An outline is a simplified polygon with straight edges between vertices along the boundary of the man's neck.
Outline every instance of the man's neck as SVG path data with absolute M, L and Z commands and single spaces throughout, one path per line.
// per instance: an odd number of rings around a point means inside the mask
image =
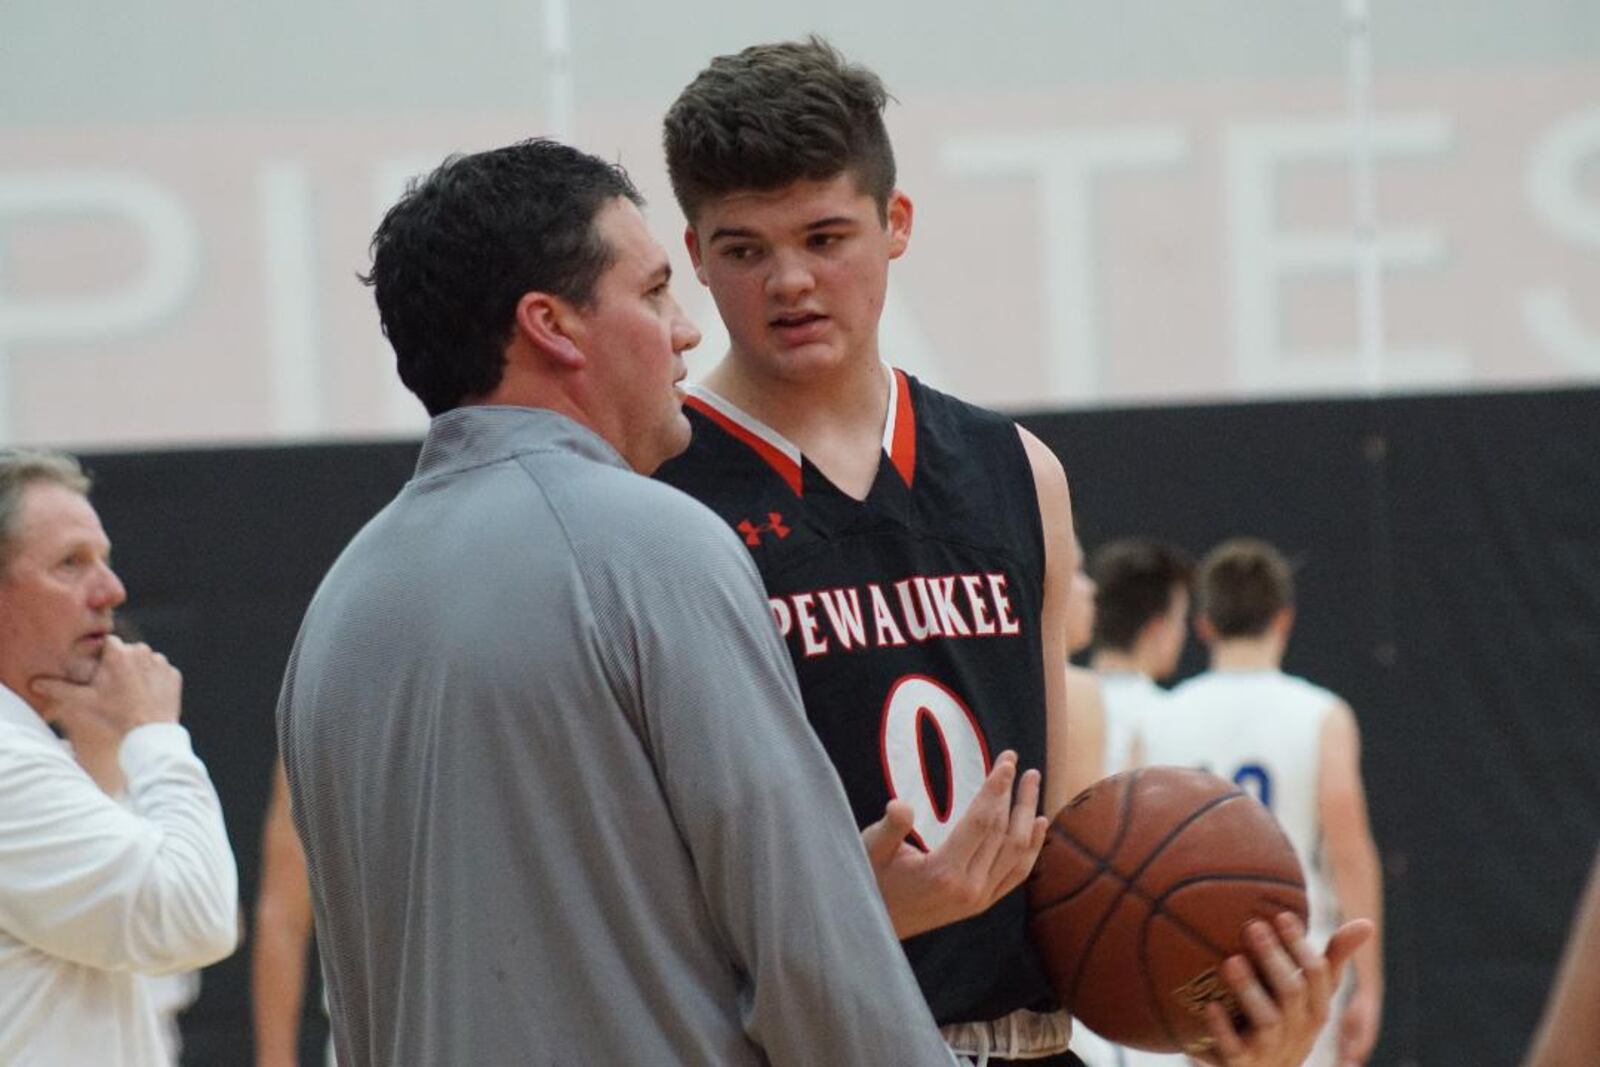
M 43 720 L 43 714 L 38 702 L 38 698 L 31 693 L 29 675 L 18 676 L 0 677 L 0 685 L 20 702 Z
M 1106 648 L 1095 651 L 1090 662 L 1094 670 L 1102 674 L 1134 674 L 1153 679 L 1153 674 L 1135 651 L 1126 651 Z
M 1281 665 L 1283 650 L 1281 643 L 1270 635 L 1260 637 L 1234 638 L 1217 641 L 1211 646 L 1211 669 L 1220 672 L 1245 672 L 1278 670 Z

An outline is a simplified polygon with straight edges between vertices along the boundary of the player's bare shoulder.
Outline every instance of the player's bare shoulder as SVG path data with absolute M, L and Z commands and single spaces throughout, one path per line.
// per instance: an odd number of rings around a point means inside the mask
M 1073 537 L 1073 514 L 1069 487 L 1064 467 L 1052 449 L 1029 430 L 1019 425 L 1016 428 L 1031 470 L 1042 529 L 1045 533 L 1048 566 L 1052 581 L 1059 584 L 1076 564 Z
M 1070 517 L 1070 492 L 1065 469 L 1059 458 L 1049 446 L 1025 427 L 1018 425 L 1016 429 L 1029 462 L 1040 501 L 1041 512 L 1048 521 L 1053 511 L 1060 518 Z

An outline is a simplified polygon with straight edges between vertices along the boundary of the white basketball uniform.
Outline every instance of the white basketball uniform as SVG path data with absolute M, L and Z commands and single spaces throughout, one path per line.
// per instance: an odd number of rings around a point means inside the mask
M 1208 671 L 1174 688 L 1165 705 L 1141 724 L 1145 764 L 1200 767 L 1231 780 L 1270 808 L 1295 849 L 1306 878 L 1309 911 L 1308 941 L 1321 950 L 1340 920 L 1323 853 L 1318 798 L 1321 735 L 1325 718 L 1340 701 L 1332 692 L 1277 670 Z M 1327 1026 L 1306 1067 L 1318 1067 L 1335 1062 L 1336 1026 Z
M 1128 769 L 1132 766 L 1133 746 L 1141 731 L 1140 724 L 1165 704 L 1169 694 L 1144 674 L 1134 671 L 1108 671 L 1099 673 L 1105 713 L 1105 772 L 1108 776 Z
M 1132 767 L 1133 743 L 1142 731 L 1141 725 L 1165 706 L 1169 694 L 1144 674 L 1133 671 L 1099 672 L 1106 722 L 1105 774 L 1111 775 Z M 1191 1062 L 1183 1054 L 1160 1054 L 1130 1049 L 1111 1043 L 1079 1022 L 1075 1022 L 1070 1048 L 1089 1067 L 1185 1067 Z

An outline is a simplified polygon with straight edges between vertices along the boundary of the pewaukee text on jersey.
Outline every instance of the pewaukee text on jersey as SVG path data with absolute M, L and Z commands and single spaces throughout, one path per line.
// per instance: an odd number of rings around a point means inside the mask
M 888 585 L 871 582 L 862 585 L 788 594 L 769 598 L 769 606 L 782 638 L 796 640 L 807 658 L 870 648 L 901 647 L 937 639 L 1015 637 L 1022 631 L 1008 593 L 1006 576 L 1002 572 L 937 576 L 912 576 Z

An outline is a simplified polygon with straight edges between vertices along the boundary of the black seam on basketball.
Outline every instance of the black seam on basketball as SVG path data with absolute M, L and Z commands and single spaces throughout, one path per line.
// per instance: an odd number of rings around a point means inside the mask
M 1081 855 L 1092 869 L 1086 878 L 1066 892 L 1032 909 L 1032 920 L 1039 921 L 1058 906 L 1077 899 L 1107 874 L 1117 883 L 1109 904 L 1102 910 L 1079 953 L 1063 999 L 1074 1002 L 1099 943 L 1117 913 L 1131 896 L 1147 906 L 1138 931 L 1136 951 L 1147 1004 L 1171 1044 L 1181 1046 L 1182 1040 L 1168 1012 L 1151 966 L 1150 942 L 1156 918 L 1164 919 L 1175 933 L 1188 938 L 1221 960 L 1230 954 L 1169 908 L 1170 898 L 1184 889 L 1207 882 L 1253 883 L 1305 892 L 1305 882 L 1256 872 L 1212 872 L 1186 877 L 1153 896 L 1138 884 L 1151 865 L 1191 827 L 1232 800 L 1249 795 L 1239 788 L 1204 801 L 1162 836 L 1126 875 L 1111 862 L 1121 852 L 1131 831 L 1135 806 L 1134 795 L 1142 770 L 1130 772 L 1118 799 L 1118 822 L 1106 856 L 1052 821 L 1049 836 Z M 1279 836 L 1287 843 L 1287 835 L 1275 824 Z
M 1133 796 L 1139 779 L 1144 772 L 1140 767 L 1132 772 L 1124 786 L 1119 805 L 1120 811 L 1118 830 L 1114 837 L 1111 852 L 1101 861 L 1102 873 L 1110 873 L 1122 882 L 1122 889 L 1101 914 L 1079 957 L 1068 987 L 1067 1001 L 1074 1000 L 1084 971 L 1097 943 L 1123 899 L 1133 887 L 1129 879 L 1110 866 L 1110 858 L 1116 854 L 1132 818 Z M 1056 901 L 1048 906 L 1053 907 L 1062 901 Z
M 1049 830 L 1051 836 L 1081 853 L 1093 862 L 1094 866 L 1082 883 L 1033 910 L 1036 915 L 1055 906 L 1072 900 L 1084 892 L 1096 882 L 1102 874 L 1109 873 L 1120 879 L 1121 875 L 1109 866 L 1109 862 L 1073 838 L 1058 829 L 1052 824 Z
M 1109 873 L 1122 882 L 1125 890 L 1128 886 L 1127 878 L 1110 866 L 1111 858 L 1115 856 L 1120 848 L 1131 821 L 1132 796 L 1136 785 L 1143 772 L 1143 768 L 1134 768 L 1123 783 L 1118 802 L 1119 810 L 1118 825 L 1109 849 L 1103 856 L 1052 821 L 1048 829 L 1050 836 L 1069 845 L 1094 862 L 1096 869 L 1083 884 L 1033 910 L 1040 913 L 1074 898 L 1093 884 L 1101 874 Z
M 1110 865 L 1109 857 L 1103 858 L 1064 831 L 1057 831 L 1056 837 L 1073 845 L 1096 862 L 1100 869 L 1089 881 L 1072 892 L 1035 909 L 1034 918 L 1071 899 L 1090 885 L 1102 874 L 1111 874 L 1122 882 L 1122 890 L 1101 914 L 1078 957 L 1065 998 L 1069 1003 L 1075 999 L 1083 973 L 1112 917 L 1130 891 L 1150 906 L 1146 916 L 1146 926 L 1158 912 L 1217 955 L 1227 955 L 1177 917 L 1168 915 L 1161 903 L 1176 887 L 1171 887 L 1157 899 L 1138 889 L 1138 879 L 1172 842 L 1197 821 L 1229 801 L 1246 796 L 1243 790 L 1236 790 L 1208 800 L 1173 827 L 1147 854 L 1130 875 L 1123 875 Z M 1131 821 L 1132 797 L 1141 771 L 1136 770 L 1130 777 L 1122 797 L 1122 811 L 1117 833 L 1110 855 L 1114 857 Z M 1208 875 L 1185 880 L 1179 886 L 1218 877 Z M 1271 884 L 1295 885 L 1276 878 Z
M 1116 854 L 1131 818 L 1131 806 L 1132 796 L 1139 772 L 1135 771 L 1129 781 L 1124 796 L 1126 805 L 1114 844 L 1107 856 L 1103 857 L 1052 822 L 1050 829 L 1053 836 L 1072 845 L 1100 866 L 1099 873 L 1110 873 L 1123 883 L 1124 889 L 1137 891 L 1136 882 L 1147 867 L 1183 832 L 1201 818 L 1228 801 L 1246 796 L 1241 789 L 1215 797 L 1198 807 L 1170 830 L 1139 863 L 1130 874 L 1125 875 L 1110 865 L 1110 859 Z M 1041 904 L 1033 910 L 1035 914 L 1041 914 L 1070 899 L 1085 887 L 1080 887 L 1066 895 Z M 1141 896 L 1147 901 L 1152 899 L 1141 892 Z
M 1144 772 L 1142 768 L 1137 768 L 1129 775 L 1119 799 L 1119 818 L 1117 827 L 1106 858 L 1108 861 L 1117 855 L 1125 839 L 1132 821 L 1133 800 L 1137 785 Z
M 1226 803 L 1245 796 L 1241 789 L 1211 799 L 1196 809 L 1168 831 L 1166 835 L 1156 844 L 1134 870 L 1129 879 L 1134 884 L 1148 867 L 1172 842 L 1197 821 Z
M 1232 883 L 1251 883 L 1298 889 L 1303 893 L 1305 889 L 1304 883 L 1283 878 L 1251 872 L 1230 872 L 1222 871 L 1193 876 L 1179 881 L 1170 886 L 1156 898 L 1145 898 L 1150 906 L 1149 921 L 1160 915 L 1201 944 L 1215 955 L 1226 957 L 1233 953 L 1216 945 L 1191 925 L 1167 909 L 1166 900 L 1182 889 L 1209 881 L 1224 881 Z
M 1083 952 L 1078 954 L 1078 966 L 1072 972 L 1072 981 L 1067 987 L 1067 1000 L 1076 1000 L 1078 993 L 1078 984 L 1083 978 L 1083 972 L 1094 953 L 1094 949 L 1110 924 L 1110 919 L 1122 905 L 1123 899 L 1131 893 L 1148 900 L 1138 889 L 1139 876 L 1173 839 L 1192 822 L 1228 797 L 1242 797 L 1243 791 L 1208 801 L 1178 824 L 1150 853 L 1131 875 L 1124 875 L 1112 866 L 1107 856 L 1106 870 L 1122 881 L 1122 891 L 1096 922 L 1093 931 L 1083 945 Z M 1133 786 L 1139 784 L 1139 771 L 1135 771 L 1128 781 L 1128 788 L 1123 795 L 1123 825 L 1133 823 Z M 1122 832 L 1122 825 L 1118 825 L 1118 838 Z
M 1153 911 L 1148 913 L 1141 928 L 1137 942 L 1141 976 L 1145 982 L 1148 1004 L 1172 1045 L 1181 1048 L 1184 1043 L 1169 1021 L 1163 1007 L 1160 991 L 1156 988 L 1153 970 L 1149 956 L 1149 927 L 1154 915 Z
M 1219 880 L 1255 882 L 1282 886 L 1306 892 L 1304 881 L 1295 881 L 1255 872 L 1209 872 L 1204 875 L 1192 876 L 1172 885 L 1160 895 L 1152 896 L 1108 864 L 1103 864 L 1090 879 L 1089 882 L 1068 894 L 1032 909 L 1033 916 L 1037 918 L 1061 904 L 1066 903 L 1086 889 L 1102 874 L 1109 874 L 1123 882 L 1123 893 L 1130 893 L 1154 908 L 1159 909 L 1163 907 L 1163 901 L 1176 889 L 1207 880 Z M 1286 906 L 1284 910 L 1293 910 Z
M 1150 906 L 1142 923 L 1137 940 L 1141 976 L 1145 979 L 1146 993 L 1155 1015 L 1172 1044 L 1181 1047 L 1184 1043 L 1169 1021 L 1162 997 L 1157 989 L 1149 958 L 1150 929 L 1157 918 L 1162 918 L 1193 939 L 1217 957 L 1224 958 L 1232 954 L 1222 949 L 1188 923 L 1168 910 L 1165 903 L 1168 897 L 1185 887 L 1210 881 L 1261 883 L 1297 889 L 1304 892 L 1304 883 L 1255 873 L 1214 872 L 1185 879 L 1170 887 L 1157 898 L 1145 898 Z

